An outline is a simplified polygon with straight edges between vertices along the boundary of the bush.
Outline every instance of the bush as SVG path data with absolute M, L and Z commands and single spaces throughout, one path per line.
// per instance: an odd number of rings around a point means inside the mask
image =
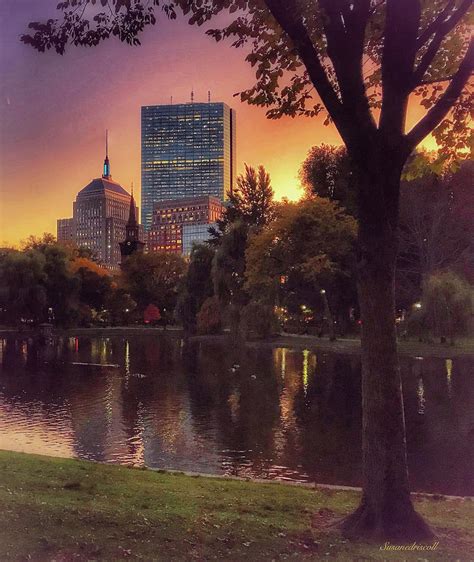
M 202 305 L 197 315 L 197 332 L 202 335 L 220 333 L 222 326 L 222 309 L 219 300 L 215 295 L 214 297 L 207 298 Z
M 468 331 L 469 323 L 472 317 L 473 311 L 472 302 L 473 304 L 474 288 L 468 282 L 451 271 L 433 273 L 423 282 L 423 288 L 421 308 L 413 312 L 408 324 L 412 333 L 429 331 L 434 336 L 438 337 L 443 341 L 449 338 L 452 344 L 456 335 L 463 335 Z
M 267 338 L 278 331 L 278 322 L 272 307 L 268 305 L 264 305 L 257 302 L 251 302 L 242 309 L 240 321 L 240 333 L 243 338 L 248 339 L 252 337 L 257 338 Z
M 473 287 L 463 279 L 451 271 L 433 273 L 423 284 L 423 294 L 422 305 L 425 311 L 427 322 L 433 334 L 443 339 L 449 337 L 452 341 L 454 336 L 466 333 L 472 313 Z
M 155 306 L 156 305 L 150 303 L 146 308 L 144 311 L 144 315 L 143 316 L 145 325 L 146 324 L 156 324 L 161 318 L 161 314 L 159 308 Z

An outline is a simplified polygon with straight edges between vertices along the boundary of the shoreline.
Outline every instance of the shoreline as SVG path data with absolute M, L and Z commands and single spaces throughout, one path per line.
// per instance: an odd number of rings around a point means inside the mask
M 81 459 L 77 457 L 62 457 L 54 455 L 39 454 L 0 448 L 0 455 L 5 454 L 36 456 L 51 459 L 59 459 L 96 464 L 102 466 L 115 466 L 133 470 L 144 471 L 151 471 L 160 474 L 185 476 L 191 478 L 197 478 L 214 479 L 224 481 L 231 481 L 270 485 L 286 486 L 314 490 L 341 492 L 352 492 L 360 494 L 363 488 L 359 486 L 351 486 L 339 484 L 330 484 L 314 482 L 309 481 L 305 482 L 286 480 L 233 475 L 220 474 L 167 468 L 156 468 L 143 465 L 141 466 L 131 464 L 102 461 Z M 412 498 L 453 501 L 461 501 L 474 502 L 474 496 L 467 495 L 463 496 L 445 494 L 440 492 L 412 491 L 411 494 Z
M 268 339 L 256 339 L 242 342 L 241 345 L 247 347 L 264 347 L 271 348 L 284 347 L 302 350 L 306 349 L 348 355 L 361 355 L 360 338 L 343 338 L 332 341 L 312 335 L 291 334 L 283 332 Z M 463 357 L 468 358 L 474 358 L 474 339 L 470 338 L 462 340 L 455 345 L 436 343 L 424 343 L 413 340 L 398 340 L 398 352 L 400 356 L 419 357 L 430 357 L 444 359 Z M 155 327 L 139 326 L 116 326 L 118 327 L 59 329 L 52 330 L 54 335 L 71 337 L 78 336 L 106 337 L 115 336 L 160 336 L 183 337 L 184 333 L 181 327 L 169 326 L 165 329 L 160 326 Z M 235 339 L 228 333 L 212 335 L 192 335 L 187 338 L 192 342 L 217 343 L 226 343 L 231 342 L 235 346 Z M 0 336 L 29 337 L 37 334 L 32 330 L 22 331 L 12 328 L 0 328 Z

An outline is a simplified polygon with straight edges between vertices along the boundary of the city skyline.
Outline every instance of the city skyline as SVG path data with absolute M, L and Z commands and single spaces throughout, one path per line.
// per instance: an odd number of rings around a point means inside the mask
M 270 173 L 277 200 L 285 196 L 292 200 L 301 196 L 297 172 L 311 146 L 323 143 L 342 144 L 333 125 L 323 126 L 325 117 L 267 120 L 264 109 L 242 103 L 234 94 L 254 83 L 254 72 L 244 60 L 243 52 L 223 43 L 216 44 L 199 29 L 188 25 L 183 21 L 168 23 L 143 33 L 141 47 L 133 48 L 113 40 L 94 49 L 72 48 L 62 58 L 53 52 L 39 53 L 20 42 L 19 37 L 26 29 L 28 22 L 55 15 L 56 2 L 43 3 L 27 0 L 20 5 L 12 0 L 5 0 L 0 7 L 0 66 L 4 77 L 0 107 L 0 180 L 1 192 L 0 219 L 0 245 L 17 245 L 29 235 L 56 231 L 56 218 L 69 215 L 71 202 L 81 187 L 92 177 L 97 177 L 97 154 L 102 154 L 104 129 L 109 129 L 110 151 L 113 156 L 114 174 L 128 191 L 133 181 L 138 195 L 140 191 L 140 106 L 169 103 L 171 95 L 174 103 L 189 102 L 192 89 L 196 101 L 206 101 L 208 89 L 212 100 L 218 99 L 235 108 L 239 116 L 237 173 L 242 173 L 244 162 L 256 166 L 262 163 Z M 418 106 L 412 102 L 409 118 L 410 125 L 421 112 Z M 424 145 L 434 147 L 431 140 Z

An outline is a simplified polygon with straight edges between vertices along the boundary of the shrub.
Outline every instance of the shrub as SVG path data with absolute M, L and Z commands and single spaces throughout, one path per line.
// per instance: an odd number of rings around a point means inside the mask
M 203 335 L 208 334 L 215 334 L 220 332 L 222 327 L 222 312 L 221 305 L 218 298 L 215 296 L 207 298 L 202 305 L 197 315 L 197 329 L 198 333 Z
M 240 335 L 246 339 L 251 337 L 260 338 L 267 338 L 274 333 L 278 331 L 278 322 L 272 307 L 256 302 L 251 302 L 242 309 L 240 320 Z
M 159 309 L 155 305 L 150 303 L 148 305 L 144 311 L 144 322 L 147 324 L 153 324 L 157 322 L 161 319 L 161 314 Z
M 454 336 L 466 333 L 473 312 L 472 307 L 474 288 L 462 278 L 450 271 L 434 273 L 423 282 L 422 309 L 426 324 L 432 333 L 443 340 L 447 338 L 453 341 Z

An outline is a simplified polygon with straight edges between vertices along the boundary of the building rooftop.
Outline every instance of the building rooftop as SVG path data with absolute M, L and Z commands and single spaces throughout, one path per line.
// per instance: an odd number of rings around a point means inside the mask
M 100 193 L 105 192 L 105 190 L 111 191 L 117 194 L 129 197 L 130 195 L 121 185 L 111 179 L 103 178 L 96 178 L 94 179 L 78 193 L 78 197 L 82 196 L 99 194 Z

